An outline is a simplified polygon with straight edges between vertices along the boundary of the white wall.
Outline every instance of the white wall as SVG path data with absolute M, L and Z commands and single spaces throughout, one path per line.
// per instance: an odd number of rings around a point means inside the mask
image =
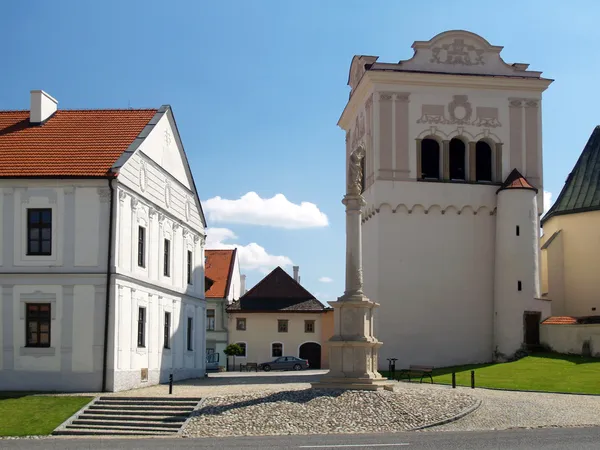
M 564 354 L 582 354 L 582 350 L 584 341 L 590 341 L 591 354 L 600 358 L 600 325 L 595 324 L 579 325 L 568 325 L 542 324 L 540 328 L 540 339 L 541 343 L 548 346 L 553 351 Z

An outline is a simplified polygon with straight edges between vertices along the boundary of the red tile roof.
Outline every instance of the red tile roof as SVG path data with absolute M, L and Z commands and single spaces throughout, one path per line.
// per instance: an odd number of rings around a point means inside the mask
M 157 112 L 157 109 L 125 110 L 59 110 L 42 125 L 31 125 L 29 121 L 29 111 L 0 111 L 0 177 L 24 177 L 47 176 L 80 177 L 103 177 L 108 175 L 109 170 Z
M 542 323 L 544 324 L 553 325 L 568 325 L 577 324 L 578 322 L 577 318 L 569 316 L 551 316 L 543 321 Z
M 528 189 L 533 190 L 537 192 L 537 189 L 529 183 L 525 177 L 516 169 L 513 170 L 506 179 L 498 191 L 509 189 Z
M 205 294 L 206 298 L 224 298 L 228 295 L 229 287 L 233 271 L 237 249 L 231 250 L 205 250 L 206 259 L 205 268 L 205 275 L 215 282 Z

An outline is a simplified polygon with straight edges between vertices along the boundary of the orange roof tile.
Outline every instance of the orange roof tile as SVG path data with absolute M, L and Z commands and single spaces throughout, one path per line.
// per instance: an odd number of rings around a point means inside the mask
M 215 282 L 205 294 L 206 298 L 225 298 L 228 294 L 228 290 L 232 274 L 235 261 L 235 256 L 237 249 L 231 250 L 205 250 L 206 259 L 205 266 L 205 275 Z
M 543 321 L 542 323 L 544 324 L 559 325 L 557 324 L 566 325 L 578 324 L 577 318 L 569 316 L 551 316 Z
M 81 177 L 103 177 L 109 175 L 109 170 L 144 128 L 156 113 L 157 109 L 146 109 L 138 110 L 128 109 L 126 110 L 59 110 L 42 125 L 31 125 L 29 121 L 29 111 L 0 111 L 0 177 L 25 177 L 48 176 Z
M 509 189 L 528 189 L 533 190 L 537 192 L 537 189 L 529 183 L 527 179 L 516 169 L 513 170 L 506 179 L 498 191 Z

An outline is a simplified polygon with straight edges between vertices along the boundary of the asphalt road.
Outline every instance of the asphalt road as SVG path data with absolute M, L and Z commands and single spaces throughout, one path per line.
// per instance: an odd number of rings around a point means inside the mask
M 596 450 L 600 448 L 600 427 L 592 428 L 566 428 L 473 432 L 419 432 L 384 434 L 287 436 L 241 438 L 222 438 L 184 439 L 180 438 L 124 439 L 107 439 L 55 438 L 36 440 L 0 440 L 0 449 L 45 449 L 49 450 L 68 449 L 114 449 L 139 450 L 166 449 L 172 450 L 187 449 L 324 449 L 381 449 L 432 450 L 562 450 Z

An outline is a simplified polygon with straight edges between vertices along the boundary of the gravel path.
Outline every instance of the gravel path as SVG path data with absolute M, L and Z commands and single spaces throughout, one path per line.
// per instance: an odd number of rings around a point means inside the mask
M 313 390 L 309 389 L 247 395 L 209 398 L 198 412 L 188 423 L 183 433 L 187 437 L 253 436 L 268 435 L 354 433 L 405 431 L 449 419 L 464 411 L 477 405 L 478 401 L 466 393 L 437 390 L 433 392 L 427 389 L 400 389 L 394 392 Z

